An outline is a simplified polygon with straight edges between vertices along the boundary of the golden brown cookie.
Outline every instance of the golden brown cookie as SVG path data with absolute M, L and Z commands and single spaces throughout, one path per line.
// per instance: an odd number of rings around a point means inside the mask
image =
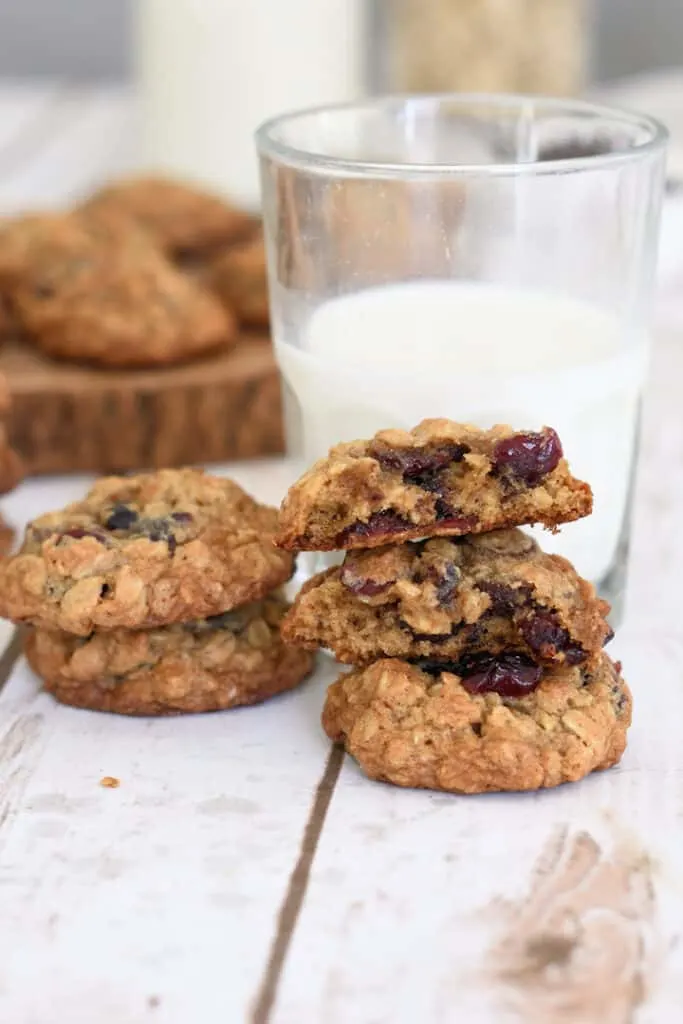
M 220 347 L 230 347 L 237 339 L 236 321 L 214 296 L 174 267 L 143 232 L 130 222 L 115 223 L 111 218 L 66 214 L 25 216 L 5 224 L 0 232 L 0 285 L 10 297 L 17 320 L 28 337 L 50 356 L 124 367 L 160 365 L 183 361 Z
M 549 528 L 590 514 L 593 505 L 591 488 L 571 475 L 557 432 L 546 426 L 539 432 L 521 432 L 504 425 L 487 430 L 442 419 L 423 420 L 413 431 L 383 430 L 369 440 L 337 444 L 291 487 L 282 505 L 277 543 L 290 550 L 322 550 L 364 548 L 430 536 L 462 535 L 539 522 Z
M 314 656 L 302 650 L 283 645 L 278 626 L 287 606 L 282 597 L 274 593 L 262 600 L 209 619 L 157 629 L 136 631 L 115 630 L 80 638 L 67 633 L 37 629 L 28 633 L 25 646 L 29 663 L 59 701 L 80 707 L 134 715 L 153 715 L 210 711 L 257 703 L 299 684 L 311 671 Z
M 466 661 L 458 665 L 428 663 L 422 668 L 404 661 L 386 659 L 343 676 L 329 688 L 322 718 L 328 737 L 343 744 L 369 777 L 398 785 L 464 793 L 513 790 L 532 790 L 578 780 L 593 771 L 614 766 L 622 756 L 631 719 L 631 693 L 620 675 L 621 667 L 602 654 L 594 667 L 564 667 L 542 670 L 517 654 Z
M 269 328 L 269 307 L 265 247 L 262 235 L 260 234 L 244 244 L 230 249 L 221 254 L 212 264 L 209 272 L 208 281 L 216 294 L 227 307 L 235 312 L 239 322 L 249 327 Z
M 0 567 L 0 613 L 11 620 L 87 636 L 92 630 L 149 628 L 216 615 L 264 595 L 292 576 L 293 557 L 275 548 L 273 541 L 277 511 L 259 504 L 233 482 L 192 468 L 121 477 L 106 477 L 97 482 L 83 500 L 30 522 L 20 551 Z
M 330 647 L 340 661 L 358 665 L 386 657 L 414 658 L 423 657 L 455 659 L 472 650 L 500 651 L 518 647 L 543 664 L 582 664 L 597 654 L 613 634 L 606 620 L 610 605 L 598 598 L 592 585 L 580 577 L 566 558 L 544 554 L 536 542 L 520 530 L 512 529 L 460 538 L 442 538 L 347 553 L 343 565 L 316 576 L 304 585 L 282 627 L 285 639 L 305 647 Z
M 81 209 L 108 216 L 132 219 L 149 233 L 160 247 L 176 259 L 233 243 L 253 231 L 255 222 L 252 216 L 234 207 L 219 197 L 187 183 L 157 176 L 147 176 L 123 180 L 110 184 L 95 194 Z

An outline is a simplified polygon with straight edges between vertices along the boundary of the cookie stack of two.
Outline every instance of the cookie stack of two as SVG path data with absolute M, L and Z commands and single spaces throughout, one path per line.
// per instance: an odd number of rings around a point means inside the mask
M 519 525 L 539 523 L 551 529 L 592 512 L 591 488 L 571 475 L 556 431 L 520 432 L 504 426 L 485 431 L 444 420 L 431 420 L 408 432 L 387 429 L 370 440 L 338 445 L 291 488 L 281 511 L 278 543 L 291 550 L 344 550 L 343 562 L 308 581 L 283 622 L 283 637 L 296 644 L 325 647 L 354 668 L 329 687 L 322 720 L 329 737 L 344 744 L 369 776 L 402 785 L 461 792 L 533 789 L 577 780 L 591 771 L 616 764 L 624 750 L 631 711 L 631 697 L 619 669 L 601 650 L 613 634 L 605 618 L 610 608 L 564 558 L 545 553 Z
M 28 624 L 26 651 L 29 662 L 51 692 L 63 702 L 84 708 L 130 714 L 161 714 L 208 711 L 259 702 L 302 681 L 312 668 L 312 654 L 281 643 L 280 622 L 288 607 L 278 589 L 293 574 L 293 556 L 273 546 L 277 512 L 259 504 L 234 483 L 190 468 L 99 480 L 84 499 L 30 523 L 20 552 L 0 565 L 0 611 L 13 621 Z

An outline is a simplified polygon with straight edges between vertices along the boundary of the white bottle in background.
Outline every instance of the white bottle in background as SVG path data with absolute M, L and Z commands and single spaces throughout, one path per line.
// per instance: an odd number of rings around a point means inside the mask
M 142 166 L 190 178 L 224 193 L 246 208 L 257 210 L 260 203 L 258 167 L 252 134 L 262 120 L 287 110 L 355 98 L 362 92 L 363 43 L 363 0 L 138 0 L 136 35 L 137 78 L 141 110 Z
M 593 516 L 568 526 L 556 536 L 544 532 L 541 542 L 545 550 L 558 551 L 574 562 L 581 573 L 594 581 L 602 580 L 614 560 L 627 508 L 634 458 L 640 400 L 646 366 L 646 345 L 643 337 L 625 337 L 619 320 L 595 306 L 546 292 L 479 283 L 425 281 L 373 288 L 326 302 L 317 308 L 296 337 L 276 336 L 277 359 L 288 387 L 288 431 L 307 466 L 340 440 L 368 437 L 385 426 L 411 428 L 424 418 L 441 416 L 486 427 L 505 422 L 519 429 L 536 429 L 546 424 L 557 428 L 573 471 L 593 486 L 595 500 Z

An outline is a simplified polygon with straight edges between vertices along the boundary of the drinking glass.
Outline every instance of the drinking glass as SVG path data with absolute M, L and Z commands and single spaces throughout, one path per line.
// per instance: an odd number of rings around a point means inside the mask
M 666 140 L 666 129 L 647 117 L 581 102 L 519 96 L 449 95 L 391 97 L 288 114 L 265 123 L 257 133 L 275 351 L 284 387 L 288 452 L 304 468 L 339 441 L 367 437 L 384 427 L 411 428 L 425 417 L 444 417 L 485 427 L 507 422 L 517 429 L 557 428 L 573 472 L 594 487 L 594 515 L 541 538 L 544 548 L 564 554 L 612 603 L 618 617 L 622 608 L 641 397 L 647 366 L 650 318 Z

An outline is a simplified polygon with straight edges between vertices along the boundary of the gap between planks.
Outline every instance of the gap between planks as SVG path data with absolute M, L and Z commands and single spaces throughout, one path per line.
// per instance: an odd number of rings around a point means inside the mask
M 9 678 L 14 667 L 22 652 L 22 633 L 21 629 L 15 629 L 4 651 L 0 657 L 0 690 L 1 692 Z
M 318 784 L 303 835 L 298 859 L 290 877 L 286 893 L 278 915 L 276 929 L 265 970 L 251 1015 L 251 1024 L 268 1024 L 276 1000 L 279 983 L 306 893 L 313 861 L 332 797 L 339 777 L 344 758 L 344 751 L 341 746 L 333 745 L 328 756 L 323 774 Z

